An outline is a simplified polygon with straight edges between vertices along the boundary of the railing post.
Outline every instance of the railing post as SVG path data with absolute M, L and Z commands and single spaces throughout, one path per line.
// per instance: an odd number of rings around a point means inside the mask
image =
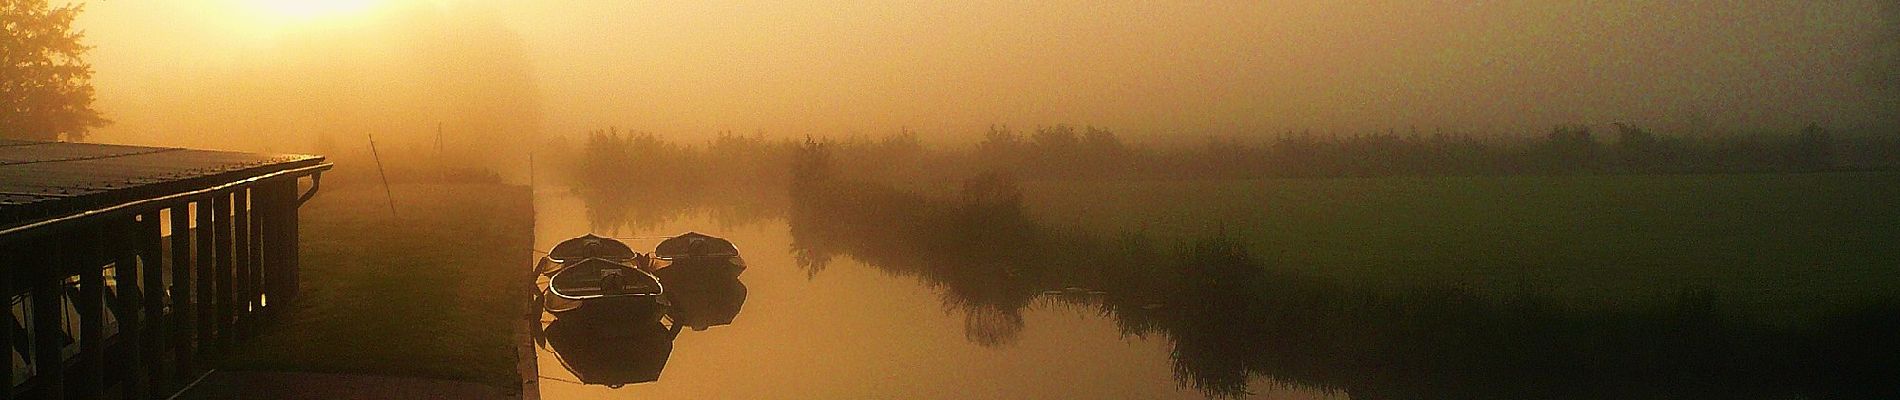
M 216 341 L 215 352 L 227 352 L 234 342 L 232 326 L 234 312 L 233 273 L 235 252 L 233 240 L 232 209 L 232 193 L 227 192 L 215 196 L 213 202 L 214 226 L 213 232 L 215 268 L 214 272 L 215 288 L 214 300 Z
M 171 258 L 170 312 L 167 321 L 175 365 L 173 369 L 175 378 L 181 381 L 193 371 L 191 356 L 192 351 L 191 332 L 195 304 L 193 300 L 192 265 L 194 247 L 192 237 L 200 235 L 191 226 L 191 203 L 180 203 L 171 209 L 171 225 L 173 236 L 170 241 L 172 251 Z M 174 383 L 167 381 L 159 387 L 171 388 Z
M 296 215 L 297 186 L 295 180 L 281 180 L 259 186 L 262 222 L 261 250 L 263 254 L 260 270 L 264 293 L 269 297 L 270 305 L 266 312 L 273 315 L 282 313 L 295 297 L 296 283 L 292 278 L 297 264 Z
M 114 273 L 113 280 L 114 292 L 107 297 L 112 300 L 107 304 L 117 321 L 116 341 L 121 349 L 130 348 L 134 351 L 113 352 L 121 357 L 113 362 L 109 369 L 123 373 L 123 387 L 129 396 L 143 396 L 141 384 L 143 372 L 140 358 L 143 354 L 135 347 L 143 341 L 143 320 L 140 315 L 143 296 L 139 295 L 139 276 L 143 242 L 140 230 L 153 215 L 142 214 L 136 217 L 127 217 L 125 221 L 113 223 L 105 228 L 111 230 L 106 236 L 105 246 L 110 249 Z
M 15 276 L 28 267 L 25 262 L 25 247 L 19 243 L 0 238 L 0 300 L 0 317 L 4 318 L 0 327 L 0 348 L 6 351 L 6 362 L 0 362 L 0 379 L 4 379 L 4 386 L 0 386 L 0 400 L 9 400 L 14 398 L 14 378 L 15 372 L 11 357 L 20 347 L 15 344 L 23 339 L 15 335 L 15 322 L 13 310 L 14 286 Z M 19 354 L 23 360 L 31 360 L 31 354 Z
M 262 206 L 258 203 L 261 193 L 254 185 L 240 192 L 248 198 L 248 207 L 238 209 L 248 216 L 248 227 L 244 249 L 245 257 L 240 259 L 246 263 L 241 269 L 244 273 L 241 277 L 244 289 L 243 316 L 240 328 L 240 339 L 249 340 L 256 335 L 260 326 L 260 317 L 262 313 L 262 287 L 261 276 L 263 227 L 266 223 Z
M 65 266 L 66 260 L 77 257 L 70 252 L 77 245 L 52 239 L 51 254 L 41 254 L 32 264 L 30 275 L 32 337 L 34 342 L 31 366 L 34 374 L 32 378 L 40 399 L 56 400 L 65 398 L 64 349 L 67 339 L 62 322 L 63 309 L 62 302 L 66 275 Z
M 280 208 L 275 232 L 278 252 L 278 257 L 273 271 L 277 273 L 276 279 L 281 289 L 279 293 L 284 300 L 283 304 L 293 304 L 300 294 L 300 282 L 299 197 L 297 179 L 284 180 L 280 189 L 274 189 L 282 192 L 278 201 Z
M 233 228 L 232 291 L 233 307 L 232 322 L 234 326 L 236 340 L 243 341 L 250 339 L 250 308 L 255 296 L 250 290 L 249 280 L 251 259 L 251 225 L 248 190 L 240 187 L 232 193 Z
M 163 229 L 159 210 L 155 209 L 142 215 L 142 223 L 138 230 L 138 239 L 143 246 L 140 265 L 142 281 L 137 287 L 143 310 L 140 328 L 139 352 L 142 371 L 134 371 L 134 376 L 143 371 L 144 379 L 140 380 L 142 392 L 155 399 L 160 397 L 165 380 L 163 353 L 165 326 L 164 303 L 166 299 L 163 282 L 164 278 Z M 127 398 L 135 398 L 138 392 L 128 394 Z M 121 285 L 122 291 L 128 286 Z
M 214 305 L 214 286 L 215 242 L 216 208 L 212 199 L 197 201 L 194 218 L 198 226 L 195 231 L 195 257 L 193 263 L 196 293 L 196 313 L 194 319 L 196 323 L 196 348 L 201 352 L 208 352 L 215 342 L 214 329 L 215 314 Z
M 104 343 L 103 327 L 104 313 L 103 296 L 104 292 L 103 269 L 100 262 L 102 246 L 105 242 L 104 226 L 87 227 L 80 256 L 72 258 L 64 267 L 69 271 L 76 271 L 79 275 L 79 286 L 74 303 L 80 331 L 78 372 L 75 380 L 79 398 L 94 399 L 103 397 Z

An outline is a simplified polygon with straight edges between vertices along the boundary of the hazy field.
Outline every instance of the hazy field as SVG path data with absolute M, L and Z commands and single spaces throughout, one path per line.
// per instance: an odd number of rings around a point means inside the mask
M 407 376 L 479 382 L 507 390 L 518 390 L 513 334 L 522 305 L 527 301 L 527 276 L 521 274 L 532 253 L 533 201 L 524 187 L 493 185 L 396 185 L 392 188 L 400 218 L 392 217 L 383 188 L 366 185 L 326 185 L 302 210 L 302 299 L 285 317 L 231 357 L 223 368 L 238 370 L 301 371 Z
M 1490 177 L 1120 182 L 1047 181 L 1023 183 L 1025 202 L 1038 221 L 1058 227 L 1078 227 L 1097 232 L 1139 231 L 1167 241 L 1223 230 L 1239 237 L 1270 264 L 1360 284 L 1379 286 L 1464 285 L 1487 291 L 1544 293 L 1587 303 L 1644 302 L 1702 288 L 1764 317 L 1785 317 L 1880 295 L 1900 286 L 1900 197 L 1900 173 L 1532 177 Z

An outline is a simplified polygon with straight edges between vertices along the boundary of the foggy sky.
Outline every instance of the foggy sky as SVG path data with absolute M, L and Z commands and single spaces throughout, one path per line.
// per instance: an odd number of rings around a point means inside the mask
M 419 147 L 430 140 L 439 121 L 453 135 L 513 140 L 614 126 L 694 139 L 722 131 L 776 135 L 882 134 L 908 127 L 939 143 L 975 140 L 989 123 L 1025 128 L 1057 123 L 1092 124 L 1147 139 L 1310 129 L 1348 133 L 1389 128 L 1539 134 L 1553 124 L 1631 122 L 1676 134 L 1702 127 L 1723 130 L 1791 130 L 1812 121 L 1844 129 L 1893 126 L 1900 54 L 1891 1 L 1407 1 L 1101 2 L 783 2 L 778 4 L 602 1 L 387 1 L 366 11 L 301 19 L 267 15 L 245 0 L 202 2 L 92 2 L 78 21 L 92 44 L 99 108 L 118 124 L 98 131 L 98 140 L 303 151 L 321 131 L 353 138 L 360 130 Z

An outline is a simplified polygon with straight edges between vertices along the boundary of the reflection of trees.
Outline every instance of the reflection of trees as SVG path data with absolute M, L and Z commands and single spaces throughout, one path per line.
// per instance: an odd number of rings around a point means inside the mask
M 661 189 L 641 190 L 643 189 L 585 187 L 572 189 L 574 193 L 583 200 L 591 231 L 609 234 L 649 231 L 689 215 L 705 215 L 718 227 L 725 230 L 783 217 L 783 208 L 776 196 L 756 194 L 714 194 L 703 191 L 675 193 Z
M 964 312 L 966 337 L 983 346 L 1008 345 L 1024 329 L 1021 311 L 1033 304 L 1053 302 L 1089 309 L 1114 320 L 1125 335 L 1162 336 L 1171 342 L 1176 381 L 1218 398 L 1242 395 L 1253 377 L 1344 391 L 1358 398 L 1421 398 L 1812 397 L 1817 396 L 1877 397 L 1900 386 L 1900 340 L 1890 335 L 1900 328 L 1900 307 L 1877 305 L 1798 328 L 1770 327 L 1724 312 L 1714 295 L 1696 294 L 1641 310 L 1587 310 L 1551 303 L 1536 296 L 1480 296 L 1457 288 L 1395 292 L 1359 289 L 1272 268 L 1230 237 L 1215 235 L 1165 249 L 1136 234 L 1111 239 L 1038 227 L 1026 218 L 1007 178 L 993 175 L 970 180 L 958 201 L 933 200 L 880 185 L 826 178 L 823 147 L 807 146 L 794 180 L 789 222 L 800 265 L 813 275 L 840 254 L 895 275 L 912 277 L 942 293 L 946 307 Z

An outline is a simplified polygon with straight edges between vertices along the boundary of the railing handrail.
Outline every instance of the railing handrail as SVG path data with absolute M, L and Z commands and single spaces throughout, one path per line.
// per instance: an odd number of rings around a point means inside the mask
M 215 193 L 265 181 L 287 177 L 294 178 L 327 170 L 333 167 L 334 163 L 321 163 L 314 165 L 282 170 L 246 178 L 210 187 L 151 198 L 141 199 L 79 212 L 60 217 L 47 219 L 0 230 L 0 240 L 12 240 L 25 239 L 43 233 L 45 228 L 66 223 L 77 223 L 82 220 L 109 217 L 135 208 L 154 203 L 162 203 Z

